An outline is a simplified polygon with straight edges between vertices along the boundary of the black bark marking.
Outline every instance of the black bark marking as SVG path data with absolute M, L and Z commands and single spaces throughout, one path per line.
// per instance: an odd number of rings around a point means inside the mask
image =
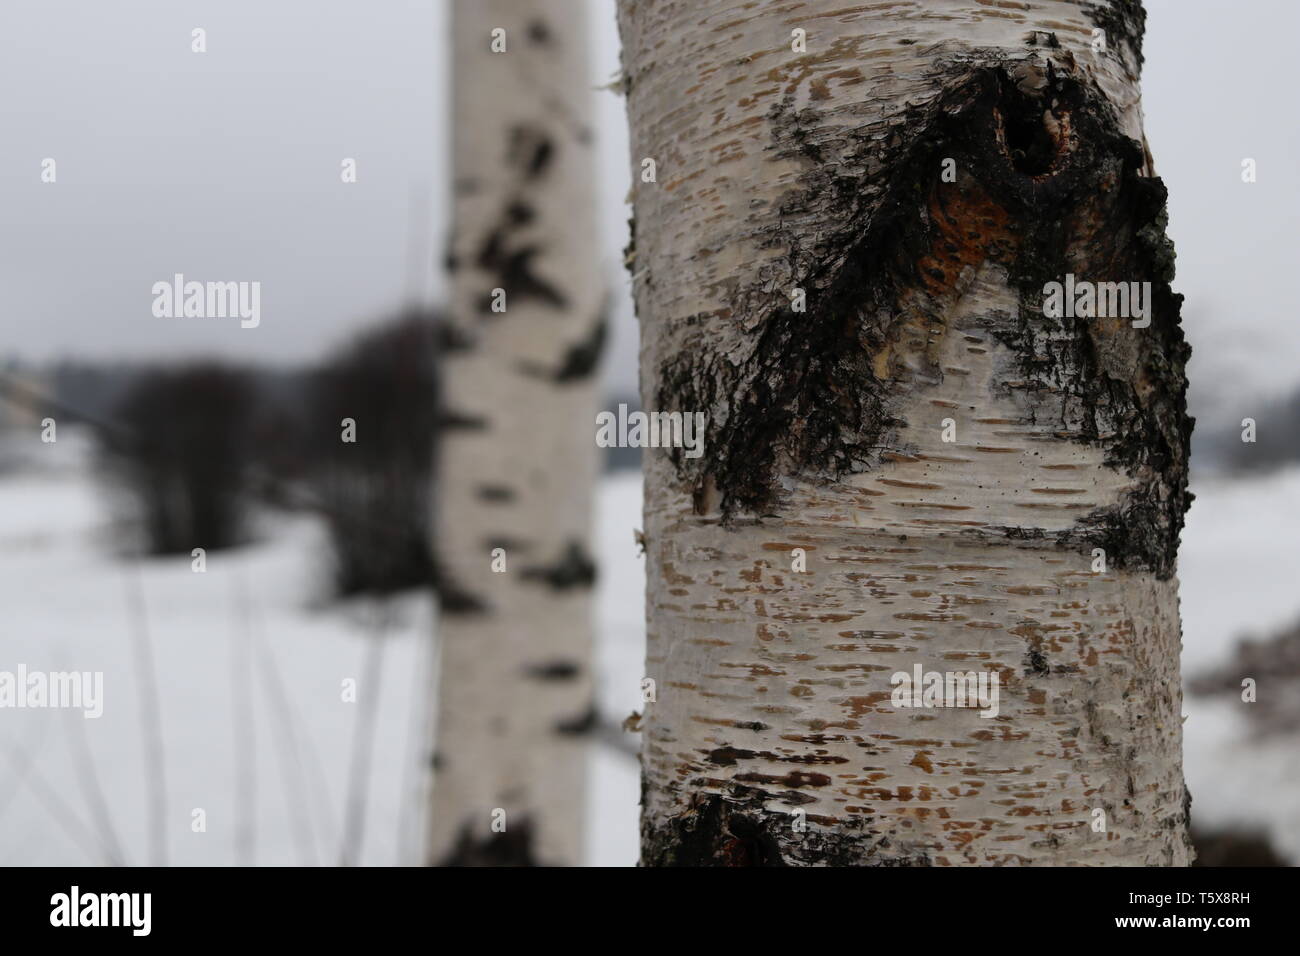
M 535 179 L 543 174 L 549 167 L 554 157 L 555 146 L 547 132 L 542 128 L 522 124 L 511 128 L 507 155 L 509 163 L 521 171 L 527 179 Z
M 439 612 L 445 615 L 465 616 L 484 614 L 490 610 L 490 606 L 483 600 L 449 581 L 445 576 L 441 576 L 437 583 L 437 592 L 439 596 Z
M 543 663 L 528 666 L 526 673 L 531 678 L 543 681 L 566 681 L 575 679 L 581 674 L 582 668 L 579 663 L 569 660 L 554 660 Z
M 553 37 L 549 27 L 544 21 L 538 20 L 531 20 L 527 27 L 527 37 L 533 43 L 539 45 L 547 45 L 552 41 Z
M 484 484 L 477 487 L 477 495 L 482 501 L 493 503 L 507 503 L 516 499 L 517 493 L 512 487 L 504 485 Z
M 1125 64 L 1135 78 L 1140 75 L 1144 60 L 1142 47 L 1145 30 L 1146 12 L 1140 0 L 1110 0 L 1104 3 L 1089 3 L 1084 5 L 1084 11 L 1096 27 L 1103 29 L 1108 52 L 1121 44 L 1130 51 L 1131 61 Z
M 1024 676 L 1050 676 L 1052 669 L 1044 654 L 1038 646 L 1032 646 L 1026 653 L 1024 660 Z
M 538 276 L 534 270 L 533 259 L 543 252 L 538 244 L 525 244 L 511 248 L 510 234 L 517 226 L 507 221 L 488 234 L 476 260 L 479 268 L 492 274 L 497 288 L 504 290 L 506 295 L 506 309 L 521 299 L 531 298 L 556 309 L 564 309 L 568 300 L 554 285 Z M 488 291 L 479 300 L 479 311 L 486 315 L 504 314 L 493 312 L 494 294 Z
M 592 587 L 596 578 L 596 567 L 594 561 L 590 558 L 582 544 L 576 541 L 570 541 L 556 561 L 548 565 L 537 565 L 525 568 L 521 573 L 525 580 L 540 582 L 557 591 L 563 591 L 578 587 Z
M 438 426 L 444 430 L 478 431 L 488 429 L 488 420 L 480 416 L 472 416 L 445 409 L 440 415 L 438 421 Z
M 476 343 L 474 339 L 462 328 L 450 321 L 442 320 L 436 324 L 434 346 L 436 355 L 440 358 L 445 356 L 472 351 Z
M 739 760 L 760 759 L 767 761 L 809 765 L 848 763 L 847 758 L 823 753 L 798 753 L 791 755 L 783 755 L 770 751 L 759 751 L 737 748 L 728 745 L 706 752 L 706 758 L 710 763 L 720 766 L 735 766 Z M 830 783 L 830 778 L 819 774 L 800 774 L 796 773 L 779 778 L 770 778 L 767 782 L 776 782 L 796 788 L 809 785 L 822 786 Z M 745 774 L 734 778 L 740 780 L 746 779 Z M 758 775 L 752 775 L 754 779 L 758 779 Z
M 1044 122 L 1041 113 L 1037 113 L 1032 103 L 1021 103 L 1010 109 L 998 109 L 1003 121 L 1005 142 L 1014 166 L 1022 173 L 1029 176 L 1039 176 L 1050 172 L 1060 152 L 1060 146 Z M 1026 100 L 1031 99 L 1008 87 L 1004 94 L 1004 102 L 1014 97 Z
M 641 866 L 763 867 L 800 866 L 929 866 L 931 860 L 923 853 L 911 851 L 873 833 L 869 820 L 859 818 L 821 823 L 809 817 L 804 831 L 795 831 L 793 814 L 766 809 L 772 793 L 734 783 L 725 794 L 697 793 L 683 812 L 656 825 L 643 813 Z M 645 802 L 646 781 L 643 774 L 643 806 Z
M 446 856 L 435 865 L 443 867 L 527 867 L 544 865 L 535 858 L 533 825 L 529 817 L 516 822 L 507 821 L 507 827 L 505 831 L 482 836 L 476 835 L 477 828 L 467 822 L 462 828 L 455 844 Z
M 1170 574 L 1187 504 L 1186 476 L 1191 420 L 1186 413 L 1184 368 L 1189 352 L 1178 321 L 1182 297 L 1172 292 L 1173 250 L 1165 234 L 1165 186 L 1144 174 L 1144 147 L 1121 134 L 1115 113 L 1098 89 L 1040 62 L 1037 89 L 1023 63 L 958 71 L 939 78 L 946 92 L 927 103 L 906 109 L 884 137 L 876 128 L 861 137 L 824 123 L 816 109 L 795 110 L 790 96 L 769 113 L 778 156 L 808 161 L 799 189 L 784 198 L 768 232 L 771 243 L 791 249 L 784 273 L 759 275 L 735 293 L 728 322 L 747 333 L 738 357 L 689 330 L 660 368 L 655 403 L 661 409 L 713 409 L 706 456 L 693 460 L 672 449 L 673 464 L 701 507 L 715 488 L 724 524 L 741 512 L 772 512 L 781 475 L 831 480 L 877 467 L 886 451 L 908 451 L 894 411 L 912 388 L 942 380 L 937 348 L 929 334 L 958 296 L 962 269 L 991 261 L 1004 267 L 1020 299 L 1019 316 L 985 316 L 981 328 L 1017 353 L 1018 367 L 999 370 L 999 387 L 1023 406 L 1029 421 L 1056 424 L 1058 435 L 1105 449 L 1106 463 L 1141 481 L 1125 503 L 1089 516 L 1051 543 L 1071 550 L 1105 546 L 1118 565 Z M 1070 272 L 1095 281 L 1152 281 L 1151 327 L 1107 329 L 1092 319 L 1048 319 L 1042 316 L 1042 286 Z M 793 313 L 787 296 L 794 286 L 806 290 L 806 313 Z M 956 159 L 957 183 L 940 181 L 944 158 Z M 812 237 L 785 225 L 811 218 L 820 224 Z M 1016 528 L 992 530 L 1013 538 Z
M 714 749 L 706 756 L 710 763 L 721 766 L 735 766 L 738 759 L 752 758 L 757 755 L 754 751 L 742 750 L 728 746 Z
M 635 270 L 634 266 L 636 257 L 636 226 L 635 215 L 631 215 L 627 220 L 629 240 L 623 251 L 623 262 L 628 271 L 635 274 Z
M 519 177 L 512 194 L 501 209 L 493 225 L 483 237 L 474 256 L 475 266 L 489 274 L 495 287 L 505 291 L 507 310 L 521 299 L 533 299 L 560 311 L 568 305 L 567 297 L 553 284 L 537 274 L 534 260 L 545 253 L 543 245 L 520 236 L 538 217 L 532 203 L 525 198 L 529 191 L 541 188 L 538 181 L 554 163 L 556 145 L 545 129 L 521 123 L 509 129 L 506 147 L 506 161 Z M 489 291 L 480 298 L 477 305 L 479 312 L 488 318 L 502 313 L 493 312 L 494 294 Z
M 596 371 L 607 340 L 608 322 L 603 313 L 595 322 L 588 336 L 569 347 L 554 371 L 538 363 L 520 362 L 519 369 L 524 374 L 549 380 L 557 384 L 566 384 L 586 380 Z
M 506 207 L 505 220 L 511 226 L 523 226 L 535 220 L 536 214 L 531 204 L 521 200 L 514 200 Z
M 1146 154 L 1140 144 L 1119 135 L 1104 103 L 1083 97 L 1070 116 L 1077 135 L 1080 174 L 1061 212 L 1025 219 L 1020 254 L 1009 265 L 1009 275 L 1020 291 L 1019 316 L 989 322 L 986 330 L 1020 356 L 1017 374 L 1004 387 L 1020 396 L 1037 421 L 1051 421 L 1066 438 L 1104 449 L 1105 463 L 1139 479 L 1139 487 L 1118 505 L 1083 516 L 1070 530 L 1052 537 L 1056 546 L 1086 553 L 1101 546 L 1115 568 L 1154 571 L 1161 580 L 1172 576 L 1184 515 L 1193 498 L 1186 486 L 1193 419 L 1187 414 L 1185 365 L 1191 353 L 1179 324 L 1182 296 L 1173 292 L 1174 250 L 1166 234 L 1166 188 L 1160 180 L 1141 175 Z M 1095 319 L 1050 319 L 1043 316 L 1042 287 L 1047 281 L 1060 281 L 1067 272 L 1102 281 L 1151 281 L 1151 327 L 1133 330 L 1126 321 L 1117 334 Z
M 669 820 L 665 829 L 656 831 L 643 828 L 642 865 L 649 866 L 776 867 L 785 865 L 779 842 L 768 829 L 775 825 L 791 826 L 789 820 L 779 821 L 770 819 L 771 815 L 757 808 L 747 807 L 743 801 L 732 802 L 715 795 L 696 797 L 691 810 Z
M 595 730 L 599 723 L 599 715 L 595 703 L 593 702 L 583 712 L 571 718 L 559 720 L 554 727 L 554 732 L 562 736 L 579 736 L 588 734 Z
M 588 378 L 596 371 L 607 340 L 608 324 L 607 318 L 603 314 L 597 318 L 588 337 L 570 347 L 553 377 L 557 384 L 578 381 Z

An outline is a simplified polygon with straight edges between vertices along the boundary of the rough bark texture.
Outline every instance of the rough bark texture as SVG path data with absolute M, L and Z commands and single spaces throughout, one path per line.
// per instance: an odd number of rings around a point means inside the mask
M 429 862 L 447 865 L 571 865 L 580 863 L 586 741 L 576 732 L 591 704 L 591 588 L 596 572 L 589 554 L 590 510 L 598 457 L 593 437 L 599 352 L 604 338 L 591 194 L 592 166 L 585 26 L 565 0 L 466 0 L 453 6 L 454 235 L 451 256 L 453 312 L 444 367 L 445 416 L 435 528 L 442 598 L 440 672 Z M 505 29 L 505 52 L 491 52 L 492 30 Z M 505 573 L 492 572 L 492 551 L 505 549 Z M 506 832 L 492 831 L 493 810 L 505 809 Z M 492 311 L 493 289 L 505 290 L 505 312 Z
M 648 669 L 659 691 L 643 720 L 642 863 L 735 865 L 1188 864 L 1175 555 L 1185 509 L 1188 442 L 1182 334 L 1160 183 L 1142 137 L 1138 87 L 1143 12 L 1136 2 L 944 0 L 848 5 L 830 0 L 755 3 L 622 0 L 619 9 L 634 165 L 656 158 L 658 183 L 637 183 L 631 269 L 642 330 L 642 388 L 649 407 L 708 413 L 704 456 L 650 450 L 646 459 Z M 1128 318 L 1045 318 L 1042 286 L 1070 274 L 1091 282 L 1152 282 L 1151 326 L 1135 329 Z M 985 670 L 1000 677 L 1000 714 L 982 719 L 974 709 L 894 707 L 891 674 Z M 807 31 L 806 53 L 791 51 L 793 29 Z M 1092 549 L 1105 549 L 1107 569 L 1094 574 Z M 792 571 L 793 549 L 806 552 L 807 572 Z M 791 308 L 795 288 L 806 291 L 806 312 Z M 1093 831 L 1094 808 L 1105 810 L 1106 832 Z M 1093 50 L 1094 28 L 1105 30 L 1106 50 Z

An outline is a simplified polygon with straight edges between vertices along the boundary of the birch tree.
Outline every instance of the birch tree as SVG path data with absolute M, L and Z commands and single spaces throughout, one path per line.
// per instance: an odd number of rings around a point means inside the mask
M 708 414 L 704 455 L 647 451 L 645 503 L 649 702 L 643 721 L 643 865 L 1187 865 L 1190 855 L 1182 769 L 1176 547 L 1189 497 L 1184 341 L 1165 225 L 1165 192 L 1144 142 L 1138 84 L 1145 14 L 1136 0 L 1005 2 L 954 0 L 854 5 L 832 0 L 739 4 L 725 0 L 619 0 L 635 191 L 631 269 L 642 332 L 642 388 L 646 407 Z M 971 706 L 971 674 L 999 692 L 993 707 Z
M 597 361 L 604 335 L 596 260 L 585 26 L 577 8 L 564 0 L 465 0 L 452 5 L 454 232 L 450 262 L 453 302 L 444 366 L 445 413 L 435 531 L 441 578 L 440 671 L 429 861 L 434 864 L 509 865 L 579 863 L 581 847 L 586 730 L 591 718 L 591 588 L 595 571 L 588 544 L 597 454 L 591 427 L 596 405 Z

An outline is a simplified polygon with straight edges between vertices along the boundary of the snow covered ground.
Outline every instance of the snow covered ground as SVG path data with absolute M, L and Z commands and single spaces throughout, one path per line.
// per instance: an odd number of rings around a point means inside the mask
M 79 864 L 105 862 L 118 853 L 131 863 L 151 862 L 146 703 L 135 662 L 143 642 L 131 601 L 142 594 L 148 646 L 156 662 L 164 742 L 166 860 L 177 865 L 339 863 L 355 733 L 366 694 L 379 695 L 359 861 L 368 864 L 419 863 L 421 799 L 419 775 L 433 644 L 433 606 L 424 596 L 401 599 L 382 643 L 380 682 L 370 688 L 363 678 L 379 625 L 375 605 L 366 601 L 326 607 L 320 602 L 328 551 L 322 527 L 312 517 L 265 514 L 258 544 L 208 556 L 206 573 L 193 574 L 188 557 L 130 562 L 115 555 L 107 502 L 83 436 L 69 430 L 39 450 L 34 467 L 0 475 L 0 669 L 104 671 L 104 716 L 89 721 L 72 711 L 0 709 L 0 864 Z M 1300 468 L 1262 479 L 1201 484 L 1184 536 L 1181 564 L 1186 674 L 1223 660 L 1240 633 L 1268 633 L 1300 614 L 1295 537 L 1281 523 L 1300 494 Z M 1187 699 L 1186 768 L 1198 822 L 1264 824 L 1282 850 L 1300 861 L 1300 735 L 1256 746 L 1236 703 Z M 624 473 L 604 480 L 598 503 L 600 565 L 598 670 L 600 711 L 615 723 L 640 707 L 643 565 L 632 535 L 640 523 L 640 477 Z M 589 863 L 629 866 L 636 861 L 639 774 L 634 760 L 608 746 L 595 745 L 590 783 Z M 356 680 L 358 703 L 343 700 L 346 680 Z M 191 821 L 201 808 L 207 831 L 195 832 Z
M 1185 679 L 1228 660 L 1239 637 L 1268 637 L 1300 618 L 1300 542 L 1293 511 L 1300 498 L 1300 467 L 1249 480 L 1192 482 L 1197 498 L 1189 512 L 1180 550 L 1179 571 L 1184 642 L 1182 668 Z M 1185 774 L 1193 799 L 1192 820 L 1198 825 L 1253 827 L 1264 830 L 1282 856 L 1300 865 L 1300 726 L 1285 735 L 1263 739 L 1246 721 L 1246 704 L 1235 698 L 1184 697 Z M 1267 681 L 1260 681 L 1259 694 L 1271 693 Z
M 117 844 L 128 863 L 151 863 L 146 711 L 136 659 L 142 641 L 131 597 L 142 593 L 149 648 L 156 662 L 164 745 L 167 862 L 187 865 L 338 863 L 341 857 L 354 734 L 365 694 L 378 695 L 360 862 L 416 864 L 420 860 L 421 780 L 417 771 L 428 712 L 434 607 L 426 596 L 401 599 L 382 641 L 380 683 L 365 687 L 366 656 L 375 643 L 379 617 L 373 601 L 324 606 L 328 548 L 323 526 L 313 517 L 263 514 L 256 545 L 208 555 L 205 573 L 193 573 L 188 556 L 132 562 L 114 554 L 110 501 L 94 472 L 87 436 L 62 428 L 55 443 L 24 451 L 27 468 L 0 475 L 0 670 L 103 671 L 104 711 L 97 720 L 70 711 L 0 709 L 0 864 L 60 865 L 107 862 Z M 642 641 L 639 561 L 631 530 L 639 525 L 639 479 L 633 475 L 607 482 L 599 503 L 601 536 L 600 641 L 601 705 L 616 722 L 639 706 Z M 634 758 L 601 746 L 593 754 L 590 861 L 611 866 L 635 862 L 639 776 Z M 344 680 L 357 682 L 356 702 L 344 701 Z M 193 832 L 194 810 L 204 810 L 206 831 Z M 117 838 L 99 838 L 106 815 Z

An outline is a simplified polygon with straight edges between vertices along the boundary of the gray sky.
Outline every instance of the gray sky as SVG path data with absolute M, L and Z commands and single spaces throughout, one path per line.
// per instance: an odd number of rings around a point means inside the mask
M 438 5 L 418 2 L 351 3 L 244 0 L 212 2 L 44 0 L 40 3 L 7 4 L 0 29 L 0 90 L 6 149 L 0 152 L 0 276 L 5 327 L 1 350 L 15 349 L 21 357 L 172 355 L 210 349 L 246 358 L 292 359 L 315 354 L 382 305 L 398 302 L 404 289 L 412 197 L 438 192 L 434 221 L 442 227 L 444 157 Z M 261 280 L 263 324 L 252 331 L 221 321 L 170 322 L 152 317 L 150 285 L 178 271 L 199 279 Z M 349 155 L 359 160 L 359 183 L 348 187 L 339 182 L 340 161 Z M 38 181 L 43 157 L 58 161 L 57 186 Z M 192 27 L 207 29 L 207 53 L 190 52 Z
M 1219 411 L 1213 398 L 1234 393 L 1276 393 L 1300 383 L 1300 322 L 1295 320 L 1293 282 L 1300 265 L 1300 183 L 1297 179 L 1300 136 L 1292 94 L 1294 57 L 1290 39 L 1300 31 L 1300 4 L 1287 0 L 1146 0 L 1148 18 L 1142 86 L 1147 136 L 1157 169 L 1170 189 L 1170 233 L 1178 248 L 1176 290 L 1184 294 L 1184 323 L 1194 351 L 1189 373 L 1204 428 Z M 1257 183 L 1242 183 L 1241 162 L 1246 156 L 1257 160 Z M 1253 411 L 1234 407 L 1220 410 L 1229 423 Z
M 445 0 L 386 0 L 364 4 L 327 0 L 132 0 L 7 1 L 0 15 L 0 122 L 5 132 L 0 158 L 0 359 L 156 357 L 213 352 L 251 361 L 288 362 L 314 358 L 415 291 L 438 298 L 444 284 L 436 266 L 447 229 Z M 1186 294 L 1185 323 L 1196 352 L 1191 371 L 1201 398 L 1241 390 L 1277 393 L 1299 381 L 1300 323 L 1291 319 L 1300 199 L 1295 163 L 1300 153 L 1291 86 L 1292 40 L 1300 30 L 1300 5 L 1288 0 L 1150 0 L 1143 87 L 1147 132 L 1158 170 L 1171 187 L 1171 232 L 1178 246 L 1178 290 Z M 621 99 L 595 91 L 605 272 L 618 297 L 611 380 L 623 388 L 635 387 L 635 328 L 621 265 L 630 165 Z M 178 271 L 194 279 L 261 280 L 263 319 L 256 330 L 225 320 L 168 321 L 152 317 L 150 286 Z M 593 88 L 610 80 L 619 63 L 612 0 L 573 0 L 590 6 Z M 357 158 L 360 182 L 343 186 L 338 175 L 343 157 Z M 57 161 L 58 184 L 40 183 L 40 163 L 47 156 Z M 208 53 L 191 53 L 191 29 L 206 28 Z M 1241 183 L 1242 158 L 1258 161 L 1258 183 Z

